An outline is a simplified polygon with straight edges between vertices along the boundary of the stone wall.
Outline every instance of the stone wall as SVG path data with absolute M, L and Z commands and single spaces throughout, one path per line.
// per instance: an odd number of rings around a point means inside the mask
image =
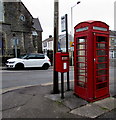
M 15 34 L 15 38 L 19 39 L 18 40 L 18 44 L 17 47 L 20 51 L 20 54 L 31 53 L 37 52 L 41 52 L 42 50 L 42 32 L 38 32 L 38 36 L 34 38 L 34 36 L 32 36 L 32 31 L 36 29 L 33 28 L 33 18 L 29 11 L 27 9 L 24 5 L 23 3 L 19 2 L 4 2 L 4 12 L 5 10 L 4 17 L 4 22 L 2 24 L 2 31 L 1 31 L 3 35 L 2 42 L 3 40 L 4 49 L 3 56 L 13 56 L 14 52 L 14 47 L 13 34 Z
M 26 8 L 25 8 L 23 4 L 19 2 L 4 2 L 4 6 L 5 14 L 4 13 L 5 17 L 4 16 L 5 20 L 5 23 L 10 24 L 11 24 L 11 29 L 14 31 L 30 32 L 32 30 L 33 18 Z

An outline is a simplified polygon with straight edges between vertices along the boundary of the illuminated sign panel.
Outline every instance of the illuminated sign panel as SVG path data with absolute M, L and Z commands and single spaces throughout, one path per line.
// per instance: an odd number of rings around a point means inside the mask
M 82 28 L 76 29 L 76 32 L 80 32 L 83 31 L 88 30 L 88 27 L 86 27 Z
M 99 27 L 93 26 L 93 29 L 96 30 L 107 31 L 107 28 Z

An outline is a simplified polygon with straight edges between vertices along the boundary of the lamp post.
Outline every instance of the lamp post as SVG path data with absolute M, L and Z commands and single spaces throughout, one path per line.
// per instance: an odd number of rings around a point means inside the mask
M 75 5 L 71 7 L 71 31 L 72 41 L 73 43 L 73 9 L 76 5 L 80 3 L 80 1 L 78 1 Z M 72 66 L 73 64 L 73 52 L 71 48 L 71 50 L 72 56 L 71 54 L 72 58 Z

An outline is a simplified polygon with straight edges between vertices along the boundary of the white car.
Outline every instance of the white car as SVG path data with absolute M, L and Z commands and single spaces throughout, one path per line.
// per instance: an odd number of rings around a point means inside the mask
M 50 60 L 46 55 L 39 53 L 41 54 L 37 53 L 38 54 L 34 53 L 30 53 L 32 54 L 27 54 L 24 56 L 20 58 L 14 58 L 8 59 L 6 64 L 7 68 L 11 68 L 20 69 L 34 67 L 42 67 L 44 69 L 48 69 L 51 65 Z

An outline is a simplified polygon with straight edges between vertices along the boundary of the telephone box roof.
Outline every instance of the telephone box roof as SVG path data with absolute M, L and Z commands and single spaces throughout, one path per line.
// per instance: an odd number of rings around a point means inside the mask
M 101 21 L 89 20 L 88 21 L 84 21 L 77 24 L 75 27 L 81 24 L 85 23 L 92 24 L 97 23 L 101 23 L 107 26 L 110 26 L 105 23 L 106 22 Z

